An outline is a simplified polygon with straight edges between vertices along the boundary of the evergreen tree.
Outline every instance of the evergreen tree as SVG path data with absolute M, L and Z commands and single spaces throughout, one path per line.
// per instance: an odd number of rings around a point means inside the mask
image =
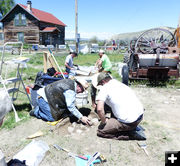
M 3 17 L 8 11 L 9 13 L 9 11 L 15 4 L 14 0 L 0 0 L 0 17 Z

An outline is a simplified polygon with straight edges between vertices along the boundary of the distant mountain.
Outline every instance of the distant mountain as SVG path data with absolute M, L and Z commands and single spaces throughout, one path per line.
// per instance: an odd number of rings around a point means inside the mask
M 143 32 L 148 31 L 146 30 L 142 31 L 136 32 L 126 33 L 125 33 L 114 35 L 109 39 L 111 40 L 119 40 L 130 41 L 139 37 Z M 170 27 L 159 27 L 157 28 L 166 29 L 170 31 L 170 32 L 174 33 L 175 29 L 176 28 Z M 148 30 L 150 30 L 149 28 Z

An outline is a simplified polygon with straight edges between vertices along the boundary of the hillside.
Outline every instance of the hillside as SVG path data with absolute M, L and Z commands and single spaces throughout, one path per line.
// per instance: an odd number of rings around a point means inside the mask
M 130 41 L 130 40 L 138 38 L 142 33 L 148 30 L 151 30 L 149 29 L 146 30 L 137 32 L 123 33 L 115 35 L 114 35 L 109 39 L 112 40 L 121 40 Z M 172 32 L 173 34 L 175 30 L 175 28 L 171 27 L 170 27 L 160 27 L 158 28 L 166 29 Z

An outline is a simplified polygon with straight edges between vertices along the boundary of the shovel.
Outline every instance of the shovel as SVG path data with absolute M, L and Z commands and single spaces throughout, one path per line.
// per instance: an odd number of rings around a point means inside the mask
M 56 144 L 53 145 L 55 149 L 56 148 L 57 150 L 61 150 L 67 153 L 68 153 L 68 155 L 74 158 L 78 157 L 79 158 L 84 159 L 82 160 L 87 160 L 89 159 L 85 156 L 75 154 L 64 148 L 63 148 Z

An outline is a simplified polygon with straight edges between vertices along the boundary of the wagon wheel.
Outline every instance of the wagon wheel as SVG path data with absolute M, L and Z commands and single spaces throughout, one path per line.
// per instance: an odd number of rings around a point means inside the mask
M 135 51 L 137 52 L 141 51 L 140 52 L 145 54 L 152 53 L 157 53 L 157 49 L 160 50 L 161 53 L 166 53 L 168 47 L 172 47 L 176 45 L 177 44 L 176 41 L 175 36 L 169 31 L 165 29 L 156 28 L 147 31 L 140 35 L 135 44 Z
M 134 39 L 130 41 L 130 48 L 134 53 L 135 47 L 135 46 L 137 39 Z

